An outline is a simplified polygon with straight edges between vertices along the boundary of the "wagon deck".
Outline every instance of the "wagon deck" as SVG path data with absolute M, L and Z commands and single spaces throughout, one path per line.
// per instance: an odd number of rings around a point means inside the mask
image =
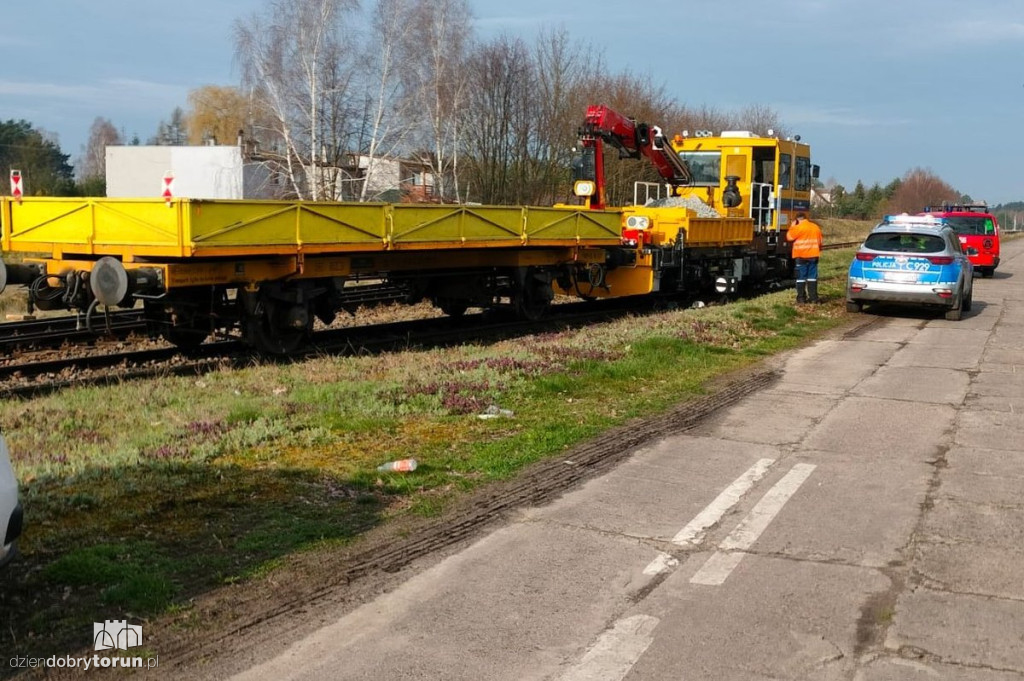
M 621 243 L 620 211 L 596 211 L 575 207 L 514 207 L 450 205 L 319 203 L 296 201 L 252 201 L 175 199 L 167 203 L 159 199 L 35 198 L 2 201 L 2 245 L 4 251 L 48 252 L 65 256 L 119 256 L 128 261 L 139 258 L 200 258 L 422 250 L 587 246 L 606 246 Z

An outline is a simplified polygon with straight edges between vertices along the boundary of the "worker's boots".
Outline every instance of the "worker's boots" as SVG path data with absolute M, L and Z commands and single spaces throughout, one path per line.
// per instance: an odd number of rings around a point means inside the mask
M 796 301 L 797 304 L 803 304 L 807 302 L 807 297 L 806 282 L 800 281 L 796 283 L 796 290 L 797 294 Z
M 807 282 L 807 298 L 809 303 L 815 304 L 819 302 L 817 287 L 817 280 L 812 280 Z

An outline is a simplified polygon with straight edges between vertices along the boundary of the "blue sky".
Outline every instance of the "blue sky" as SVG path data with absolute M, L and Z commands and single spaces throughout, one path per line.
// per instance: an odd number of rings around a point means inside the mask
M 470 0 L 479 36 L 488 37 L 504 31 L 530 38 L 542 27 L 566 27 L 573 38 L 603 51 L 609 69 L 647 76 L 684 104 L 730 110 L 757 103 L 774 107 L 788 127 L 809 142 L 824 179 L 834 178 L 851 189 L 857 180 L 885 183 L 915 167 L 929 168 L 959 190 L 993 203 L 1024 199 L 1024 127 L 1021 123 L 1024 112 L 1024 2 L 1013 0 L 738 0 L 728 3 L 687 0 L 648 0 L 642 3 L 569 0 Z M 181 0 L 166 2 L 128 0 L 41 0 L 6 4 L 0 42 L 0 119 L 23 118 L 57 135 L 64 152 L 79 156 L 95 116 L 105 116 L 131 136 L 150 137 L 175 106 L 185 106 L 188 91 L 203 84 L 235 84 L 238 80 L 231 33 L 234 20 L 264 8 L 264 0 Z

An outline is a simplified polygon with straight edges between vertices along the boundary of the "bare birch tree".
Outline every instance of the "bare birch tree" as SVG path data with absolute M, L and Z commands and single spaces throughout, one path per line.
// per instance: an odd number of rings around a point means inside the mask
M 97 117 L 92 124 L 79 171 L 79 179 L 84 180 L 105 179 L 106 146 L 122 144 L 121 135 L 110 120 L 102 117 Z
M 346 36 L 348 14 L 358 8 L 358 0 L 273 0 L 264 15 L 255 15 L 236 24 L 236 46 L 246 88 L 272 113 L 275 133 L 282 144 L 276 159 L 298 199 L 329 200 L 338 198 L 341 192 L 342 162 L 353 136 L 352 84 L 355 73 L 354 41 Z
M 887 202 L 885 209 L 886 213 L 914 212 L 922 210 L 926 206 L 941 206 L 943 202 L 954 203 L 960 198 L 960 194 L 949 184 L 929 169 L 917 167 L 906 172 L 894 189 L 893 197 Z
M 465 188 L 466 196 L 487 204 L 517 203 L 523 200 L 526 178 L 523 172 L 529 151 L 531 130 L 536 123 L 530 119 L 535 109 L 531 100 L 531 86 L 534 70 L 527 48 L 520 39 L 501 36 L 488 43 L 477 46 L 467 60 L 466 69 L 474 85 L 468 90 L 464 106 L 465 133 L 463 138 L 466 160 L 467 181 Z
M 467 0 L 412 0 L 413 10 L 411 23 L 412 33 L 403 62 L 409 66 L 404 73 L 407 88 L 413 95 L 422 117 L 423 145 L 428 151 L 427 160 L 435 177 L 436 186 L 442 198 L 458 200 L 460 196 L 458 158 L 460 113 L 467 84 L 464 67 L 465 57 L 471 33 L 471 15 Z
M 770 129 L 775 136 L 782 137 L 788 136 L 788 132 L 784 127 L 777 111 L 766 105 L 760 104 L 751 104 L 740 110 L 736 116 L 735 129 L 751 131 L 758 135 L 767 135 Z
M 365 60 L 367 116 L 365 138 L 357 149 L 366 153 L 366 170 L 360 186 L 358 197 L 361 202 L 367 200 L 376 169 L 379 155 L 393 155 L 400 150 L 410 128 L 409 115 L 411 100 L 404 93 L 400 71 L 409 65 L 402 61 L 414 53 L 411 45 L 414 7 L 411 0 L 378 0 L 372 11 L 371 26 Z
M 537 100 L 538 121 L 535 153 L 538 163 L 532 202 L 551 203 L 568 196 L 570 191 L 570 169 L 573 158 L 577 132 L 584 116 L 587 105 L 601 103 L 592 100 L 594 94 L 590 87 L 594 82 L 598 82 L 606 71 L 601 60 L 589 46 L 572 42 L 566 28 L 541 31 L 535 46 L 536 78 L 534 89 Z

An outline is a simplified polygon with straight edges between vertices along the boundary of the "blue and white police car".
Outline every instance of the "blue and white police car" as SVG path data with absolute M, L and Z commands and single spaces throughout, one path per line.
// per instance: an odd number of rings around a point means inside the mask
M 875 227 L 861 246 L 851 264 L 847 284 L 846 307 L 849 312 L 860 312 L 865 304 L 879 303 L 944 309 L 947 320 L 960 320 L 963 312 L 971 310 L 973 290 L 973 269 L 955 231 L 940 219 L 929 216 L 886 216 L 881 224 Z

